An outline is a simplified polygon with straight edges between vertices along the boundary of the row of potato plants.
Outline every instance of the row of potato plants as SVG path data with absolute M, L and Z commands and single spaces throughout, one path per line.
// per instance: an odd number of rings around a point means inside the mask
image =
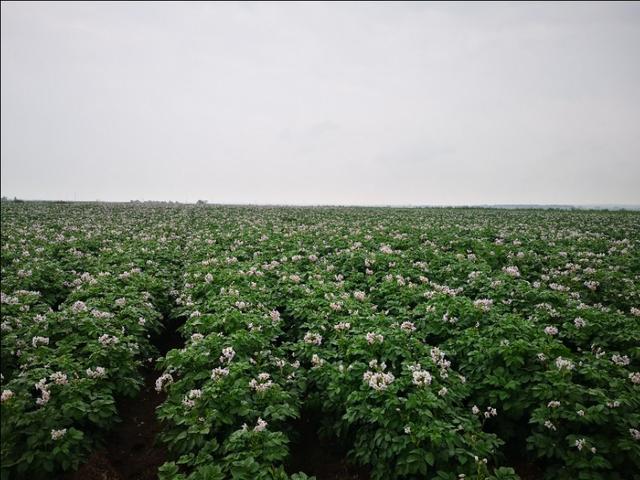
M 170 351 L 160 363 L 163 372 L 157 379 L 156 390 L 167 392 L 167 398 L 157 413 L 164 426 L 162 438 L 175 458 L 160 469 L 160 479 L 214 479 L 218 478 L 299 479 L 308 478 L 302 471 L 289 476 L 285 469 L 291 438 L 290 420 L 298 417 L 306 382 L 305 371 L 292 354 L 279 312 L 273 308 L 275 292 L 250 281 L 236 267 L 227 268 L 217 260 L 228 248 L 235 249 L 239 242 L 228 229 L 234 218 L 225 219 L 224 214 L 211 220 L 201 211 L 194 223 L 200 230 L 186 241 L 187 260 L 182 287 L 173 292 L 176 314 L 185 319 L 181 330 L 185 340 L 184 348 Z
M 166 309 L 170 264 L 159 264 L 158 258 L 178 256 L 179 243 L 171 228 L 162 228 L 160 211 L 149 221 L 147 211 L 108 209 L 98 206 L 69 206 L 29 204 L 15 206 L 3 205 L 2 220 L 2 447 L 2 478 L 23 478 L 27 475 L 46 478 L 77 468 L 93 449 L 101 445 L 105 432 L 117 423 L 116 399 L 122 396 L 134 396 L 142 384 L 141 367 L 158 355 L 149 338 L 160 329 L 161 310 Z

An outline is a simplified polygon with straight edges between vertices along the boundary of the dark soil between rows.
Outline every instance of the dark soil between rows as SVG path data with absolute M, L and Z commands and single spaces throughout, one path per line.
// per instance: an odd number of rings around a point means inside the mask
M 144 372 L 145 383 L 138 396 L 131 399 L 123 399 L 119 401 L 117 407 L 122 420 L 106 437 L 106 448 L 95 452 L 80 469 L 69 476 L 67 480 L 157 480 L 157 470 L 167 459 L 167 451 L 156 438 L 162 427 L 155 417 L 155 409 L 164 399 L 164 395 L 158 394 L 155 390 L 156 373 L 152 370 Z
M 332 439 L 323 437 L 318 435 L 320 414 L 303 412 L 300 419 L 293 423 L 293 441 L 290 447 L 291 456 L 286 469 L 290 473 L 296 473 L 301 471 L 320 480 L 369 480 L 370 476 L 366 469 L 350 464 L 347 460 L 346 455 L 347 451 Z
M 156 416 L 156 408 L 165 400 L 166 394 L 155 392 L 155 383 L 158 373 L 151 368 L 143 370 L 144 384 L 136 398 L 122 398 L 117 401 L 117 407 L 121 420 L 105 438 L 106 447 L 93 453 L 86 462 L 77 471 L 66 476 L 64 480 L 156 480 L 158 469 L 168 458 L 168 452 L 157 438 L 161 430 L 161 425 Z M 181 322 L 172 319 L 165 320 L 165 330 L 151 339 L 162 357 L 171 349 L 182 347 L 184 342 L 178 332 Z

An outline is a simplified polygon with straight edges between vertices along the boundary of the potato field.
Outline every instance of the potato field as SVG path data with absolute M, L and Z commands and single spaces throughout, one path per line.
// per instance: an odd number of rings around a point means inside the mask
M 456 208 L 255 207 L 136 203 L 2 202 L 1 478 L 216 480 L 229 479 L 364 479 L 511 480 L 640 479 L 640 212 L 576 210 L 523 210 Z

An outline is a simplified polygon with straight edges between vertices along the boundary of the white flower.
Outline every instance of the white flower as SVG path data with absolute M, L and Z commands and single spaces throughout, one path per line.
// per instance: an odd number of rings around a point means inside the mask
M 574 444 L 574 447 L 575 445 L 580 452 L 583 448 L 586 442 L 587 441 L 583 438 L 579 439 L 577 439 Z
M 584 416 L 585 414 L 584 410 L 580 409 L 582 410 L 579 410 L 576 412 L 578 416 Z
M 341 322 L 333 326 L 336 331 L 340 331 L 349 330 L 351 326 L 351 324 L 347 322 Z
M 586 326 L 586 322 L 583 318 L 579 317 L 578 317 L 574 319 L 574 324 L 576 328 L 582 328 Z
M 386 390 L 388 387 L 395 379 L 394 375 L 392 373 L 378 372 L 374 372 L 368 371 L 363 374 L 363 380 L 368 383 L 369 386 L 375 390 L 379 391 Z
M 485 418 L 489 418 L 492 417 L 497 416 L 497 409 L 493 408 L 494 407 L 489 406 L 484 414 Z
M 557 357 L 555 361 L 555 363 L 556 367 L 560 370 L 567 370 L 569 371 L 574 369 L 575 365 L 571 360 L 565 359 L 561 357 Z
M 94 371 L 90 368 L 89 367 L 86 371 L 86 375 L 90 378 L 94 378 L 93 379 L 104 377 L 106 374 L 106 369 L 102 367 L 96 367 Z
M 161 392 L 166 386 L 171 384 L 174 380 L 171 374 L 167 373 L 165 373 L 158 378 L 155 383 L 155 388 L 157 392 Z
M 365 298 L 365 293 L 361 291 L 355 291 L 353 295 L 356 300 L 363 301 Z
M 475 307 L 480 309 L 485 312 L 490 310 L 493 304 L 493 300 L 489 299 L 478 299 L 473 302 L 473 304 Z
M 475 415 L 479 414 L 480 410 L 475 404 L 472 408 L 472 413 Z
M 191 389 L 183 399 L 182 403 L 188 408 L 192 408 L 195 404 L 195 399 L 201 398 L 202 394 L 201 390 L 197 389 Z
M 207 273 L 204 278 L 205 282 L 208 284 L 212 282 L 213 280 L 213 275 L 211 273 Z
M 321 335 L 317 333 L 307 332 L 304 337 L 304 342 L 310 344 L 321 345 L 322 341 L 322 337 Z
M 56 384 L 59 385 L 66 385 L 68 382 L 67 375 L 59 371 L 52 374 L 51 374 L 49 378 Z
M 411 430 L 410 426 L 405 426 L 404 429 L 404 433 L 407 434 L 411 434 Z
M 111 336 L 107 334 L 103 334 L 98 339 L 101 344 L 106 347 L 112 345 L 119 343 L 119 339 L 115 336 Z
M 369 344 L 378 343 L 382 343 L 384 339 L 384 336 L 380 334 L 373 332 L 369 332 L 365 335 L 366 339 Z
M 41 389 L 41 397 L 37 399 L 36 400 L 36 404 L 40 406 L 46 405 L 50 399 L 50 392 L 46 388 L 42 388 L 44 389 Z
M 92 309 L 91 313 L 95 318 L 102 319 L 115 317 L 113 313 L 100 311 L 96 309 Z
M 115 304 L 118 306 L 124 306 L 126 303 L 126 298 L 122 297 L 115 300 Z
M 253 430 L 255 432 L 261 432 L 265 430 L 268 425 L 268 423 L 259 417 L 257 421 L 257 423 Z
M 443 397 L 447 395 L 448 391 L 449 390 L 445 387 L 443 387 L 438 391 L 438 395 Z
M 432 376 L 428 371 L 424 370 L 415 370 L 411 373 L 413 378 L 412 381 L 415 385 L 420 386 L 427 386 L 431 384 L 432 380 Z
M 323 365 L 324 364 L 324 360 L 320 358 L 317 354 L 313 354 L 311 361 L 313 367 L 318 367 Z
M 392 248 L 390 246 L 386 245 L 382 245 L 379 250 L 383 253 L 388 254 L 392 254 L 393 252 Z
M 40 406 L 47 404 L 50 399 L 50 394 L 48 385 L 46 383 L 47 378 L 41 378 L 38 382 L 34 384 L 35 389 L 40 391 L 41 397 L 36 400 L 36 404 Z
M 273 323 L 274 323 L 278 322 L 281 318 L 281 313 L 276 310 L 272 310 L 270 313 L 270 317 Z
M 599 285 L 599 282 L 595 281 L 585 281 L 583 284 L 585 287 L 592 291 L 598 290 L 597 289 Z
M 223 377 L 228 376 L 229 374 L 229 370 L 230 369 L 226 368 L 217 367 L 212 370 L 211 378 L 213 381 L 217 381 Z
M 625 355 L 623 356 L 615 354 L 612 357 L 612 362 L 619 366 L 625 366 L 630 364 L 630 360 L 628 356 Z
M 640 372 L 633 372 L 628 375 L 628 377 L 634 385 L 635 384 L 640 384 Z
M 225 363 L 227 364 L 231 362 L 235 356 L 236 354 L 235 350 L 230 346 L 231 347 L 226 347 L 222 350 L 222 354 L 219 358 L 220 363 Z
M 400 326 L 401 330 L 408 332 L 412 332 L 416 330 L 415 324 L 409 321 L 404 321 Z
M 547 326 L 544 330 L 544 332 L 548 335 L 553 336 L 558 334 L 558 329 L 554 326 Z
M 274 386 L 273 382 L 270 378 L 270 374 L 265 372 L 259 374 L 257 379 L 252 379 L 249 383 L 250 388 L 260 393 L 265 391 Z
M 85 303 L 81 301 L 77 301 L 72 305 L 71 309 L 74 313 L 78 313 L 82 312 L 87 311 L 87 307 Z
M 520 272 L 517 266 L 509 266 L 507 267 L 503 267 L 502 270 L 504 273 L 512 277 L 516 278 L 520 277 Z
M 561 404 L 561 402 L 559 401 L 549 401 L 547 407 L 550 408 L 558 408 Z
M 195 333 L 190 336 L 192 343 L 196 343 L 204 339 L 204 335 L 199 333 Z
M 55 441 L 58 440 L 66 435 L 67 431 L 67 429 L 62 429 L 58 430 L 52 429 L 50 433 L 51 433 L 51 439 Z
M 0 402 L 3 403 L 4 403 L 14 397 L 14 392 L 8 389 L 4 389 L 6 390 L 3 390 L 0 398 Z
M 636 429 L 632 428 L 630 428 L 629 431 L 630 434 L 634 440 L 639 441 L 640 441 L 640 431 Z
M 32 345 L 35 349 L 36 348 L 40 345 L 49 345 L 49 337 L 35 336 L 32 339 Z
M 557 430 L 554 424 L 549 420 L 547 420 L 546 422 L 545 420 L 544 426 L 549 429 L 555 431 Z

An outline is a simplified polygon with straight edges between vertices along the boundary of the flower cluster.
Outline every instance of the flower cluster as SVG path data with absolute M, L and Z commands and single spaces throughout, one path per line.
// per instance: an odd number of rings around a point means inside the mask
M 104 377 L 106 374 L 106 369 L 102 367 L 99 366 L 94 369 L 88 368 L 86 371 L 86 375 L 90 378 L 95 379 Z
M 232 361 L 236 354 L 235 350 L 231 347 L 225 347 L 222 351 L 222 353 L 220 357 L 219 356 L 219 361 L 223 364 L 228 364 Z
M 348 322 L 339 322 L 338 324 L 334 325 L 334 329 L 337 331 L 343 331 L 348 330 L 351 328 L 351 324 Z
M 268 425 L 268 423 L 261 418 L 259 417 L 254 428 L 252 430 L 257 433 L 260 432 L 264 431 Z M 245 422 L 242 427 L 242 431 L 247 432 L 249 427 Z
M 374 359 L 369 362 L 369 368 L 373 370 L 367 370 L 363 375 L 363 380 L 373 389 L 379 391 L 386 390 L 391 383 L 395 380 L 395 376 L 390 372 L 385 372 L 387 366 L 384 362 L 380 363 Z
M 36 348 L 41 345 L 49 345 L 49 337 L 35 336 L 32 339 L 32 345 L 35 349 Z
M 257 379 L 252 379 L 249 383 L 250 388 L 257 392 L 261 393 L 266 391 L 274 386 L 274 384 L 269 373 L 264 372 L 258 375 Z
M 509 276 L 517 278 L 521 276 L 520 272 L 517 266 L 508 266 L 502 268 L 502 271 Z
M 118 337 L 106 334 L 104 334 L 100 336 L 98 340 L 101 345 L 105 347 L 115 345 L 119 343 L 119 339 Z
M 424 387 L 429 386 L 432 382 L 432 375 L 428 371 L 423 369 L 419 363 L 414 363 L 407 366 L 408 370 L 412 373 L 412 380 L 413 384 L 420 387 Z
M 368 344 L 381 343 L 384 341 L 384 335 L 373 332 L 368 332 L 365 336 L 366 340 Z
M 317 333 L 307 332 L 304 337 L 304 342 L 310 344 L 317 345 L 321 345 L 322 341 L 322 337 L 321 335 Z
M 202 391 L 198 389 L 191 389 L 183 399 L 182 402 L 183 405 L 188 408 L 191 408 L 195 406 L 195 400 L 201 398 L 202 394 Z
M 574 369 L 575 368 L 575 364 L 570 360 L 562 357 L 557 357 L 555 361 L 555 364 L 559 371 L 560 370 L 565 370 L 570 371 Z
M 155 389 L 158 393 L 165 389 L 168 385 L 172 384 L 174 380 L 172 375 L 169 373 L 164 373 L 156 380 L 155 385 Z
M 63 429 L 55 430 L 57 429 L 52 429 L 50 433 L 51 437 L 52 440 L 56 441 L 64 437 L 67 433 L 67 429 Z
M 224 368 L 218 367 L 213 369 L 211 374 L 211 378 L 214 382 L 220 380 L 220 379 L 229 375 L 229 368 Z

